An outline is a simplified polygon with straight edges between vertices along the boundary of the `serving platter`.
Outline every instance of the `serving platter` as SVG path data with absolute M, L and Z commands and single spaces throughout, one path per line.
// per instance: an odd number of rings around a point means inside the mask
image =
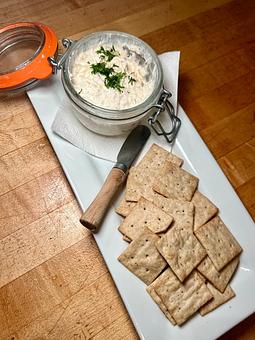
M 127 245 L 122 239 L 117 229 L 121 221 L 121 217 L 114 212 L 114 207 L 118 204 L 118 200 L 112 205 L 107 214 L 101 229 L 95 236 L 96 241 L 132 320 L 141 339 L 151 340 L 182 339 L 215 339 L 255 311 L 255 296 L 253 292 L 255 285 L 255 257 L 254 252 L 255 226 L 253 221 L 215 160 L 180 105 L 177 112 L 183 123 L 172 152 L 184 159 L 183 167 L 199 178 L 199 190 L 203 193 L 217 205 L 220 211 L 220 216 L 243 248 L 239 267 L 230 285 L 236 293 L 235 298 L 204 317 L 198 315 L 189 320 L 181 327 L 171 325 L 145 291 L 145 284 L 143 283 L 118 262 L 117 258 Z M 56 84 L 58 80 L 51 78 L 27 93 L 41 122 L 71 186 L 80 205 L 83 210 L 87 207 L 95 196 L 112 166 L 111 162 L 96 158 L 86 153 L 55 134 L 51 128 L 56 112 L 62 101 L 61 84 Z M 153 142 L 165 147 L 170 148 L 164 141 L 152 134 L 143 151 L 144 154 Z

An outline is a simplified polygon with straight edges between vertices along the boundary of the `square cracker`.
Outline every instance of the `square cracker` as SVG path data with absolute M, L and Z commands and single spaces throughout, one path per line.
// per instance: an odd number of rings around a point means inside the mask
M 118 228 L 120 232 L 127 236 L 128 238 L 132 240 L 136 238 L 143 232 L 146 227 L 150 229 L 153 233 L 160 233 L 166 231 L 169 227 L 173 220 L 173 218 L 155 205 L 151 202 L 142 197 L 141 197 L 136 205 Z
M 154 181 L 153 185 L 153 189 L 157 192 L 166 197 L 168 197 L 190 201 L 197 187 L 198 183 L 198 178 L 183 169 L 180 168 L 174 164 L 168 161 L 166 161 L 163 166 L 158 176 Z
M 127 242 L 130 243 L 131 241 L 132 240 L 125 235 L 123 235 L 122 239 Z
M 161 299 L 156 292 L 154 288 L 157 284 L 160 284 L 161 280 L 164 280 L 164 278 L 167 274 L 167 271 L 164 271 L 161 275 L 146 288 L 146 290 L 154 301 L 162 311 L 168 319 L 173 325 L 176 325 L 176 321 L 173 318 L 169 312 Z
M 183 159 L 182 159 L 175 155 L 170 152 L 169 152 L 166 158 L 166 161 L 170 162 L 174 164 L 179 167 L 181 167 L 183 163 Z
M 205 283 L 207 282 L 207 279 L 199 272 L 197 272 L 201 280 Z
M 146 284 L 148 285 L 153 282 L 156 278 L 163 270 L 167 264 L 156 248 L 155 244 L 159 238 L 159 237 L 148 230 L 150 229 L 146 229 L 138 238 L 131 242 L 124 252 L 118 257 L 118 260 Z
M 205 196 L 198 191 L 196 191 L 193 196 L 191 201 L 194 205 L 195 206 L 194 225 L 194 230 L 196 230 L 201 226 L 211 219 L 211 218 L 217 214 L 218 210 L 218 208 Z
M 125 200 L 131 203 L 135 203 L 142 197 L 144 197 L 149 200 L 152 201 L 153 197 L 154 197 L 155 193 L 152 188 L 153 181 L 155 177 L 155 175 L 153 175 L 153 172 L 145 171 L 142 173 L 136 168 L 132 168 L 132 169 L 129 174 L 127 180 L 126 189 Z
M 159 251 L 168 263 L 173 271 L 179 279 L 180 281 L 184 281 L 185 279 L 192 271 L 203 259 L 207 255 L 205 250 L 189 228 L 185 228 L 181 226 L 174 226 L 158 241 L 157 246 Z
M 222 293 L 215 288 L 214 286 L 209 283 L 207 283 L 207 287 L 210 291 L 213 296 L 213 299 L 205 304 L 205 305 L 201 307 L 199 311 L 202 316 L 203 316 L 212 311 L 221 305 L 225 303 L 235 296 L 235 294 L 231 287 L 228 284 L 224 292 Z
M 141 196 L 147 197 L 153 195 L 153 191 L 152 187 L 153 181 L 159 172 L 165 161 L 167 159 L 174 163 L 180 167 L 183 161 L 178 157 L 174 155 L 157 145 L 153 144 L 143 158 L 136 167 L 132 168 L 129 174 L 127 181 L 126 192 L 125 197 L 127 201 L 133 201 L 137 202 Z
M 146 172 L 142 175 L 141 176 L 140 172 L 134 167 L 130 169 L 127 179 L 126 184 L 125 200 L 128 201 L 133 202 L 137 202 L 141 196 L 145 196 L 145 192 L 147 191 L 151 191 L 151 179 L 149 174 L 148 176 L 148 171 L 146 174 Z
M 175 164 L 180 167 L 182 165 L 183 161 L 182 159 L 168 151 L 156 144 L 152 144 L 150 148 L 142 159 L 135 168 L 140 169 L 140 171 L 146 171 L 148 168 L 153 171 L 154 170 L 158 170 L 159 167 L 163 165 L 166 160 L 167 160 Z
M 125 200 L 125 197 L 123 197 L 117 208 L 115 210 L 118 214 L 124 217 L 128 216 L 128 215 L 134 207 L 136 204 L 136 202 L 130 202 Z
M 184 283 L 181 283 L 169 268 L 167 271 L 167 276 L 158 284 L 154 288 L 156 292 L 163 302 L 174 319 L 178 325 L 182 324 L 212 298 L 212 294 L 205 284 L 196 271 L 191 274 Z
M 220 272 L 218 271 L 217 270 L 208 256 L 206 256 L 206 258 L 201 262 L 197 268 L 197 269 L 206 279 L 212 283 L 214 287 L 218 289 L 221 293 L 223 293 L 225 289 L 236 269 L 239 262 L 239 258 L 238 256 L 228 263 Z
M 182 227 L 189 228 L 193 230 L 194 204 L 190 202 L 179 200 L 168 198 L 165 197 L 159 194 L 155 193 L 152 202 L 156 205 L 174 218 L 174 221 L 172 226 L 181 225 Z
M 201 243 L 205 248 L 211 260 L 218 271 L 220 271 L 226 265 L 234 258 L 241 253 L 242 249 L 237 241 L 222 221 L 219 216 L 217 216 L 194 232 Z

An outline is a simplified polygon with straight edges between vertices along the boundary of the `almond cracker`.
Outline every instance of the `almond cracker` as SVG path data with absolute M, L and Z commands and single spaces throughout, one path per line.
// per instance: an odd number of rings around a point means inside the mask
M 207 314 L 215 309 L 221 305 L 225 303 L 234 297 L 235 297 L 235 294 L 231 287 L 228 284 L 224 292 L 222 293 L 215 288 L 214 286 L 209 283 L 207 283 L 207 287 L 210 291 L 213 296 L 213 299 L 205 304 L 205 305 L 201 307 L 199 311 L 202 316 L 206 315 Z
M 141 196 L 150 197 L 153 193 L 152 185 L 154 179 L 158 174 L 164 163 L 166 159 L 174 163 L 180 167 L 183 161 L 178 157 L 170 153 L 156 144 L 153 144 L 138 165 L 130 171 L 127 181 L 125 197 L 127 201 L 133 201 L 137 202 Z
M 228 263 L 221 271 L 217 271 L 217 270 L 208 256 L 206 256 L 206 258 L 201 262 L 197 268 L 197 269 L 206 279 L 212 283 L 214 287 L 218 289 L 222 294 L 234 273 L 236 269 L 239 262 L 239 258 L 238 256 Z
M 134 207 L 136 204 L 136 202 L 130 202 L 125 200 L 125 197 L 123 197 L 117 208 L 115 210 L 118 214 L 124 217 L 128 216 L 128 215 Z
M 174 226 L 159 240 L 157 244 L 157 248 L 162 255 L 168 263 L 180 281 L 184 281 L 184 280 L 192 271 L 203 259 L 206 255 L 206 251 L 194 235 L 191 229 L 180 226 Z
M 146 288 L 146 290 L 154 301 L 165 315 L 168 319 L 173 325 L 176 325 L 176 321 L 173 318 L 169 312 L 161 299 L 156 292 L 154 288 L 156 285 L 160 284 L 161 280 L 164 280 L 164 278 L 167 274 L 167 271 L 164 271 L 161 275 Z
M 182 227 L 193 229 L 194 207 L 193 203 L 181 200 L 178 200 L 164 197 L 164 196 L 155 193 L 152 202 L 168 214 L 174 217 L 174 221 L 172 225 L 172 226 L 179 225 L 184 226 Z
M 132 240 L 136 238 L 143 232 L 146 227 L 150 229 L 153 233 L 160 233 L 166 231 L 169 227 L 173 220 L 172 216 L 169 215 L 155 205 L 151 202 L 142 197 L 141 197 L 136 205 L 118 228 L 120 232 L 127 236 L 128 238 Z
M 125 235 L 123 235 L 122 239 L 127 242 L 130 243 L 132 240 Z
M 146 169 L 152 170 L 158 170 L 158 168 L 162 166 L 166 160 L 167 160 L 175 164 L 180 167 L 182 165 L 183 161 L 182 159 L 168 151 L 156 144 L 152 144 L 150 148 L 142 159 L 136 167 L 136 168 L 141 170 L 142 171 L 146 171 Z
M 129 175 L 127 179 L 127 187 L 125 196 L 125 200 L 132 203 L 137 203 L 137 202 L 142 196 L 151 201 L 152 201 L 155 194 L 155 193 L 152 188 L 153 180 L 153 176 L 150 172 L 146 171 L 141 174 L 139 169 L 133 168 Z
M 128 269 L 139 278 L 146 284 L 148 285 L 153 282 L 156 278 L 163 270 L 167 264 L 156 248 L 155 244 L 159 238 L 148 229 L 146 229 L 138 238 L 131 242 L 124 252 L 117 259 Z
M 196 230 L 201 226 L 207 222 L 218 213 L 218 209 L 208 198 L 198 191 L 196 191 L 193 196 L 191 201 L 194 205 L 195 206 L 194 225 L 194 230 Z
M 188 201 L 190 201 L 197 187 L 198 183 L 198 178 L 194 176 L 188 172 L 180 168 L 174 164 L 168 161 L 166 161 L 158 175 L 153 184 L 153 190 L 154 190 L 164 196 L 178 199 L 182 199 Z
M 196 236 L 207 251 L 208 255 L 216 268 L 219 271 L 224 267 L 234 258 L 241 253 L 242 249 L 237 241 L 222 221 L 219 216 L 217 216 L 194 232 Z
M 169 267 L 167 270 L 167 276 L 158 284 L 156 284 L 154 288 L 156 292 L 161 299 L 171 315 L 177 323 L 179 325 L 181 325 L 187 320 L 195 313 L 206 303 L 212 298 L 212 294 L 205 284 L 201 279 L 196 271 L 191 274 L 184 283 L 181 283 L 173 273 Z

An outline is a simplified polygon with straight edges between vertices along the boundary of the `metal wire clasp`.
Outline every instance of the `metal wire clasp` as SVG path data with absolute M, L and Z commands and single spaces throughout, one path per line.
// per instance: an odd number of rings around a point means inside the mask
M 54 74 L 58 73 L 56 72 L 61 69 L 62 65 L 66 59 L 68 50 L 74 42 L 74 41 L 70 39 L 65 38 L 63 39 L 62 40 L 62 44 L 66 49 L 65 53 L 60 55 L 60 54 L 57 56 L 61 58 L 58 60 L 54 57 L 53 56 L 48 58 L 48 60 L 52 67 L 52 73 Z
M 163 89 L 157 104 L 153 105 L 157 110 L 148 118 L 148 122 L 153 129 L 156 133 L 156 134 L 160 136 L 163 135 L 169 144 L 174 142 L 180 128 L 181 124 L 181 120 L 176 116 L 174 108 L 169 99 L 172 95 L 168 90 L 164 89 Z M 170 119 L 171 123 L 171 127 L 170 131 L 167 132 L 164 128 L 159 120 L 159 118 L 160 114 L 165 111 L 167 113 Z

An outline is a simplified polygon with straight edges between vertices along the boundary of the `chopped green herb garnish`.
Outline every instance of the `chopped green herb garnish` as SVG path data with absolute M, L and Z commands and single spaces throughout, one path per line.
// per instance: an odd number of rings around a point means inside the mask
M 107 67 L 105 62 L 100 62 L 102 63 L 92 64 L 91 66 L 92 70 L 91 72 L 92 74 L 96 74 L 98 73 L 107 77 L 112 73 L 114 72 L 114 69 L 111 67 Z
M 115 57 L 121 55 L 115 50 L 114 46 L 109 50 L 105 49 L 102 45 L 99 50 L 95 52 L 100 55 L 100 59 L 101 61 L 95 64 L 91 64 L 90 66 L 92 75 L 93 74 L 99 74 L 105 77 L 104 81 L 105 87 L 110 88 L 118 90 L 119 92 L 123 92 L 124 87 L 123 84 L 123 79 L 128 75 L 124 72 L 118 72 L 113 68 L 118 68 L 119 66 L 115 64 L 111 65 L 107 64 L 109 62 Z M 135 79 L 129 75 L 128 77 L 128 81 L 132 86 L 134 82 L 136 82 L 136 79 Z
M 134 83 L 135 81 L 136 83 L 136 79 L 132 78 L 134 77 L 128 76 L 128 84 L 129 82 L 132 86 Z
M 122 89 L 125 87 L 121 85 L 122 78 L 123 79 L 125 77 L 125 73 L 121 72 L 119 72 L 107 77 L 106 76 L 104 83 L 107 88 L 111 88 L 116 89 L 120 92 L 122 92 Z
M 105 60 L 110 61 L 115 57 L 120 55 L 120 53 L 115 50 L 114 46 L 111 46 L 113 47 L 109 50 L 106 50 L 102 45 L 99 50 L 96 51 L 97 54 L 99 54 L 101 59 L 107 59 Z
M 80 94 L 81 94 L 82 90 L 82 89 L 77 93 Z
M 107 88 L 111 88 L 116 89 L 121 92 L 124 87 L 121 84 L 122 79 L 124 78 L 126 74 L 122 72 L 115 72 L 113 68 L 114 67 L 107 67 L 105 62 L 100 62 L 102 63 L 93 64 L 91 65 L 92 73 L 93 74 L 100 74 L 104 76 L 105 76 L 105 78 L 104 83 Z

